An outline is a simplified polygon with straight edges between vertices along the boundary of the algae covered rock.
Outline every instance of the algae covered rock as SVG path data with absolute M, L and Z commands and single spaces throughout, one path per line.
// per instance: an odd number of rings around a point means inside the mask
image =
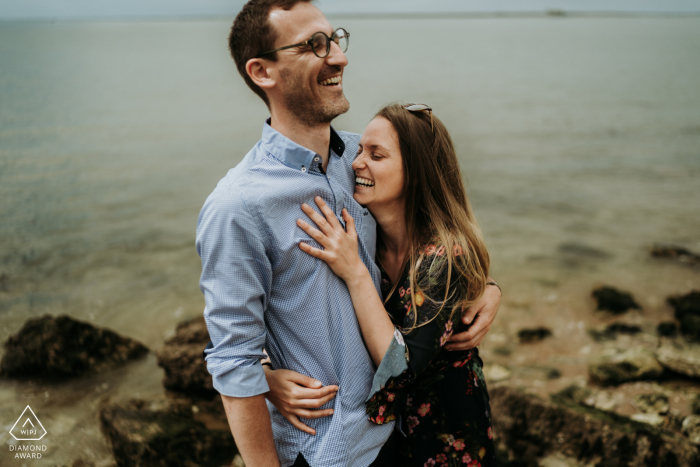
M 673 337 L 677 336 L 678 332 L 678 325 L 673 321 L 666 321 L 658 324 L 657 329 L 657 334 L 662 337 Z
M 593 290 L 592 295 L 597 302 L 597 310 L 602 310 L 607 311 L 613 314 L 620 314 L 624 313 L 630 309 L 638 309 L 642 308 L 635 301 L 630 293 L 621 291 L 613 287 L 607 286 L 603 286 Z
M 518 336 L 520 343 L 531 343 L 541 341 L 546 338 L 551 336 L 552 334 L 551 330 L 543 327 L 534 328 L 522 329 L 518 332 Z
M 589 365 L 589 374 L 593 381 L 603 385 L 618 385 L 627 382 L 632 381 L 654 379 L 662 375 L 664 370 L 653 352 L 643 349 L 634 348 L 627 351 L 611 356 L 604 357 Z
M 641 327 L 631 324 L 616 322 L 594 329 L 588 331 L 592 338 L 597 341 L 604 341 L 615 340 L 618 334 L 636 335 L 642 331 Z
M 17 378 L 65 378 L 112 369 L 144 355 L 148 352 L 147 348 L 138 342 L 107 329 L 95 327 L 91 324 L 77 320 L 65 315 L 55 317 L 47 315 L 27 320 L 19 332 L 8 339 L 5 344 L 5 352 L 0 367 L 0 374 L 6 377 Z
M 158 364 L 166 371 L 163 383 L 165 388 L 191 397 L 208 399 L 217 396 L 218 392 L 213 387 L 212 378 L 207 369 L 202 352 L 209 340 L 209 336 L 203 316 L 198 317 L 182 323 L 177 327 L 175 336 L 165 342 L 165 346 L 157 354 Z
M 192 417 L 192 411 L 173 406 L 159 407 L 141 400 L 133 400 L 122 403 L 104 406 L 100 412 L 100 422 L 102 431 L 110 443 L 118 467 L 156 466 L 169 467 L 192 467 L 196 466 L 217 467 L 230 463 L 237 451 L 231 433 L 228 429 L 212 430 Z
M 693 414 L 700 415 L 700 394 L 696 394 L 694 398 L 692 399 L 691 404 L 691 410 Z
M 554 453 L 561 453 L 566 456 L 576 458 L 581 465 L 654 467 L 663 466 L 689 467 L 700 465 L 700 457 L 695 446 L 684 437 L 646 423 L 638 423 L 627 418 L 574 404 L 555 400 L 545 401 L 512 388 L 502 386 L 489 390 L 493 417 L 496 446 L 503 453 L 501 465 L 542 465 L 539 460 Z
M 700 291 L 693 291 L 687 294 L 669 297 L 667 301 L 675 309 L 675 317 L 680 323 L 680 330 L 683 335 L 694 340 L 700 340 Z
M 700 255 L 691 251 L 683 246 L 664 243 L 657 243 L 651 247 L 650 252 L 653 257 L 673 259 L 683 263 L 694 265 L 700 264 Z

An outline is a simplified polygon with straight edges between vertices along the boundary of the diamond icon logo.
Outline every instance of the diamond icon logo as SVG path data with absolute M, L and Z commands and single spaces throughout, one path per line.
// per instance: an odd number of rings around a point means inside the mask
M 30 407 L 29 404 L 22 413 L 12 428 L 9 432 L 16 440 L 33 440 L 35 441 L 40 440 L 48 433 L 45 429 Z

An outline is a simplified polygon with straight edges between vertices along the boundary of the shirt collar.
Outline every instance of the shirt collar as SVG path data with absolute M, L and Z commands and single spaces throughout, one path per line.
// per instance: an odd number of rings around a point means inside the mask
M 271 119 L 269 117 L 265 123 L 262 134 L 262 145 L 264 149 L 287 166 L 294 169 L 307 171 L 312 165 L 314 158 L 318 156 L 316 153 L 294 142 L 277 131 L 270 126 Z M 342 157 L 345 150 L 345 143 L 331 125 L 330 146 L 331 150 L 339 157 Z

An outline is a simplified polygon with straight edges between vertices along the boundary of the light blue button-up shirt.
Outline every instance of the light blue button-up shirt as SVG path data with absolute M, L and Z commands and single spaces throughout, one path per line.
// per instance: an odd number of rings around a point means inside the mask
M 213 378 L 214 388 L 222 394 L 235 397 L 249 397 L 269 391 L 260 361 L 266 348 L 275 368 L 286 368 L 312 377 L 327 385 L 339 385 L 337 396 L 321 408 L 334 408 L 333 416 L 302 421 L 318 431 L 315 437 L 295 428 L 269 403 L 275 443 L 282 466 L 291 465 L 300 452 L 312 466 L 367 466 L 373 461 L 392 431 L 393 424 L 376 425 L 368 421 L 364 404 L 370 392 L 375 368 L 365 347 L 347 287 L 324 262 L 301 251 L 298 245 L 300 241 L 321 247 L 295 224 L 299 217 L 311 222 L 299 207 L 304 202 L 317 209 L 313 198 L 320 195 L 343 224 L 341 212 L 345 207 L 355 221 L 359 237 L 359 252 L 379 291 L 380 273 L 374 263 L 376 224 L 372 216 L 353 199 L 354 175 L 351 165 L 358 148 L 359 135 L 331 130 L 331 152 L 325 175 L 321 168 L 321 157 L 287 138 L 272 128 L 268 122 L 264 126 L 262 139 L 218 184 L 201 209 L 197 229 L 197 248 L 203 267 L 200 284 L 206 303 L 204 314 L 211 340 L 205 351 L 207 367 Z

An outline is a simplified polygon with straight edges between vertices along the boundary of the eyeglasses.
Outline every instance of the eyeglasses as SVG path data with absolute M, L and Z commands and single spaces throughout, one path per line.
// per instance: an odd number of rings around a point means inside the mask
M 433 123 L 432 108 L 424 104 L 410 104 L 403 107 L 410 112 L 423 112 L 427 111 L 429 113 L 431 120 L 431 131 L 433 131 Z
M 315 32 L 309 40 L 299 43 L 282 47 L 266 52 L 259 54 L 257 58 L 259 58 L 265 55 L 290 48 L 303 46 L 307 45 L 311 46 L 312 50 L 317 57 L 324 58 L 329 54 L 331 46 L 331 42 L 335 42 L 343 53 L 347 52 L 350 34 L 344 28 L 339 28 L 334 32 L 330 38 L 323 32 Z

